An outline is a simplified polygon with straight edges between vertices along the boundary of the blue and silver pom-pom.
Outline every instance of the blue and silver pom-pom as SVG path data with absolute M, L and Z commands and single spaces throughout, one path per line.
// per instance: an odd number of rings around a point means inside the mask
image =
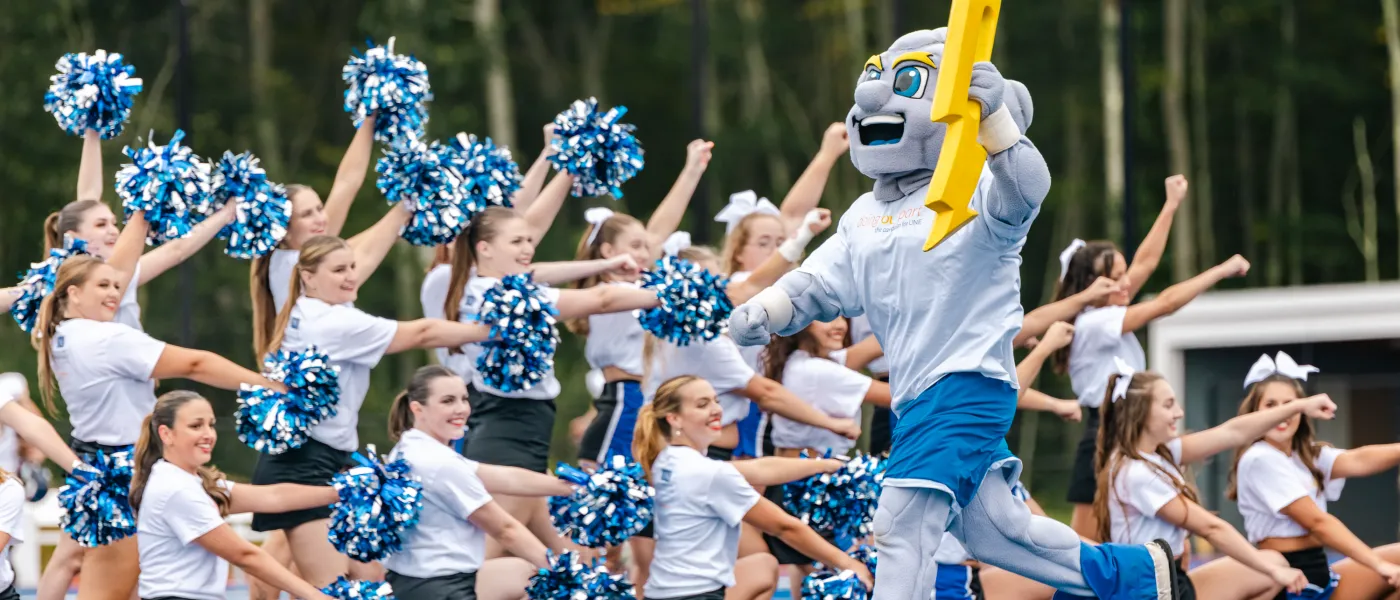
M 548 509 L 552 523 L 556 530 L 563 530 L 571 521 L 570 511 L 572 506 L 570 496 L 552 496 L 547 499 Z
M 556 323 L 557 310 L 546 298 L 538 286 L 532 283 L 531 273 L 505 276 L 497 285 L 485 292 L 476 320 L 491 327 L 491 340 L 482 344 L 483 349 L 475 364 L 486 385 L 504 392 L 514 392 L 530 389 L 553 370 L 553 357 L 560 340 Z
M 436 142 L 428 144 L 409 137 L 390 149 L 386 149 L 376 165 L 378 190 L 392 203 L 403 203 L 412 213 L 410 222 L 403 228 L 401 235 L 406 241 L 418 246 L 429 247 L 451 242 L 465 229 L 472 214 L 469 205 L 468 180 L 464 172 L 466 159 L 450 147 Z
M 683 346 L 697 339 L 709 341 L 723 334 L 734 307 L 725 290 L 728 280 L 713 274 L 696 264 L 674 256 L 667 256 L 657 261 L 655 268 L 642 273 L 641 287 L 655 291 L 661 302 L 658 307 L 636 311 L 642 328 L 665 341 Z
M 123 202 L 125 216 L 129 219 L 134 212 L 143 210 L 150 227 L 146 243 L 156 246 L 187 235 L 193 222 L 198 222 L 198 215 L 209 214 L 213 199 L 211 167 L 186 146 L 179 144 L 185 135 L 182 130 L 177 130 L 167 145 L 157 146 L 152 138 L 146 148 L 124 147 L 124 153 L 133 161 L 121 167 L 116 176 L 116 192 Z
M 547 551 L 549 567 L 540 569 L 531 577 L 529 585 L 526 589 L 527 597 L 531 600 L 630 600 L 635 598 L 635 591 L 632 584 L 623 576 L 610 574 L 599 560 L 590 566 L 583 563 L 575 552 L 567 551 L 556 555 L 553 551 Z
M 802 600 L 863 600 L 869 597 L 870 591 L 866 589 L 853 572 L 849 570 L 838 572 L 828 567 L 824 567 L 808 575 L 802 582 L 800 596 Z M 875 549 L 868 545 L 862 545 L 849 555 L 863 563 L 873 576 L 876 571 L 877 558 Z
M 110 139 L 121 134 L 129 117 L 134 98 L 142 89 L 143 80 L 135 77 L 135 66 L 124 64 L 122 54 L 97 50 L 91 55 L 84 53 L 68 53 L 56 62 L 58 73 L 50 77 L 51 84 L 44 97 L 44 108 L 53 115 L 61 128 L 72 135 L 83 136 L 89 129 L 97 131 L 102 139 Z
M 370 114 L 377 113 L 374 134 L 377 141 L 393 144 L 405 138 L 422 136 L 429 116 L 424 102 L 432 100 L 427 67 L 412 55 L 406 56 L 394 53 L 395 38 L 391 37 L 386 46 L 375 46 L 372 41 L 366 42 L 370 47 L 362 54 L 353 54 L 342 69 L 342 78 L 348 86 L 344 94 L 344 110 L 352 115 L 354 125 L 358 128 Z
M 258 386 L 243 386 L 238 395 L 239 405 L 235 412 L 236 430 L 241 441 L 258 451 L 269 454 L 279 454 L 301 446 L 309 439 L 310 429 L 316 424 L 337 414 L 339 397 L 338 367 L 331 364 L 329 358 L 314 345 L 297 352 L 280 349 L 264 358 L 263 373 L 267 378 L 285 384 L 289 391 L 283 393 Z
M 621 186 L 644 168 L 644 151 L 633 133 L 635 126 L 619 122 L 628 110 L 620 105 L 600 114 L 596 98 L 575 101 L 568 109 L 556 116 L 554 123 L 554 137 L 551 143 L 552 154 L 549 159 L 557 169 L 575 177 L 571 194 L 576 197 L 613 195 L 616 199 L 623 196 Z
M 58 500 L 64 511 L 61 520 L 62 529 L 82 546 L 91 548 L 105 545 L 136 534 L 135 518 L 129 502 L 130 487 L 134 468 L 132 452 L 128 449 L 110 453 L 100 450 L 93 455 L 92 464 L 79 465 L 66 479 L 66 486 L 59 493 Z
M 512 206 L 511 199 L 521 186 L 522 177 L 517 164 L 513 159 L 509 149 L 496 146 L 490 138 L 482 140 L 471 134 L 460 133 L 448 144 L 451 150 L 459 154 L 464 162 L 463 172 L 468 181 L 467 200 L 466 208 L 469 215 L 474 215 L 489 206 Z
M 20 276 L 20 282 L 16 287 L 21 293 L 11 306 L 11 314 L 23 331 L 30 333 L 35 325 L 43 299 L 52 293 L 59 268 L 68 257 L 79 254 L 88 254 L 86 242 L 71 235 L 65 235 L 65 244 L 63 248 L 54 248 L 50 250 L 49 255 L 43 262 L 32 263 L 29 270 Z
M 218 236 L 228 241 L 224 253 L 231 257 L 246 260 L 261 257 L 274 250 L 287 233 L 292 213 L 292 207 L 284 186 L 268 181 L 264 170 L 259 164 L 258 158 L 249 152 L 236 154 L 226 151 L 217 166 L 213 199 L 211 210 L 216 211 L 230 201 L 235 202 L 235 219 L 219 232 Z
M 560 478 L 579 486 L 569 498 L 561 531 L 577 544 L 592 548 L 601 548 L 619 545 L 645 528 L 652 521 L 655 491 L 647 482 L 642 466 L 619 455 L 614 455 L 591 474 L 561 463 L 556 471 Z
M 847 548 L 853 541 L 869 535 L 884 476 L 885 461 L 877 457 L 862 453 L 849 461 L 835 472 L 819 474 L 802 481 L 787 484 L 784 489 L 785 504 L 791 514 L 796 516 L 818 533 L 835 539 L 837 547 Z
M 374 446 L 370 444 L 365 452 L 352 455 L 358 465 L 335 476 L 331 484 L 337 489 L 340 499 L 332 508 L 328 538 L 335 548 L 353 559 L 365 563 L 379 560 L 401 550 L 405 534 L 417 525 L 423 504 L 422 487 L 407 461 L 400 459 L 386 463 L 376 454 Z
M 392 587 L 389 583 L 382 581 L 351 580 L 342 575 L 338 577 L 336 581 L 321 590 L 322 593 L 337 600 L 394 600 Z

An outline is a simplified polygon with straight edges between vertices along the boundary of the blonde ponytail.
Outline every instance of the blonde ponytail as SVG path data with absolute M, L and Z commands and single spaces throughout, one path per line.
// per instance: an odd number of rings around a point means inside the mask
M 683 398 L 680 392 L 686 385 L 702 379 L 692 375 L 682 375 L 666 381 L 657 390 L 651 402 L 644 405 L 639 414 L 634 432 L 633 455 L 648 476 L 656 459 L 669 443 L 673 433 L 670 425 L 665 418 L 669 415 L 681 411 Z
M 53 415 L 56 411 L 53 401 L 55 381 L 52 365 L 52 342 L 59 324 L 63 321 L 67 305 L 69 289 L 83 286 L 96 268 L 105 264 L 102 259 L 89 255 L 76 255 L 65 259 L 57 272 L 53 289 L 42 301 L 34 328 L 31 333 L 31 345 L 38 353 L 38 375 L 42 400 L 46 409 Z
M 265 342 L 259 349 L 259 358 L 278 349 L 282 344 L 286 330 L 291 318 L 291 313 L 302 293 L 302 274 L 314 272 L 330 253 L 343 249 L 349 249 L 349 245 L 342 239 L 334 236 L 321 235 L 310 238 L 302 247 L 297 264 L 293 268 L 290 281 L 287 300 L 277 313 L 276 321 Z

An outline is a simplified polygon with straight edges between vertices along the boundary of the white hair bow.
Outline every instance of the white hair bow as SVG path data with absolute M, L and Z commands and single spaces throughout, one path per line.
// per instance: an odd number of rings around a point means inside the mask
M 1262 381 L 1275 374 L 1283 375 L 1296 380 L 1306 381 L 1309 374 L 1319 372 L 1319 369 L 1311 365 L 1299 365 L 1288 355 L 1280 350 L 1272 360 L 1267 354 L 1261 356 L 1250 369 L 1244 381 L 1244 387 L 1249 388 L 1252 384 Z
M 1060 253 L 1059 260 L 1061 268 L 1059 279 L 1062 281 L 1066 275 L 1070 262 L 1079 249 L 1083 248 L 1087 244 L 1084 240 L 1076 238 Z
M 726 234 L 730 234 L 742 219 L 753 213 L 769 214 L 780 217 L 781 211 L 766 198 L 759 198 L 752 189 L 731 194 L 728 205 L 717 214 L 714 221 L 727 223 Z
M 662 248 L 665 255 L 670 256 L 676 256 L 683 250 L 689 248 L 692 244 L 691 233 L 683 231 L 677 231 L 670 235 L 663 244 Z
M 597 237 L 599 231 L 604 223 L 615 214 L 611 209 L 604 207 L 594 207 L 586 210 L 584 214 L 584 220 L 592 226 L 585 246 L 592 246 Z
M 1115 383 L 1111 400 L 1115 402 L 1126 397 L 1131 381 L 1136 371 L 1121 358 L 1114 356 L 1116 372 L 1119 377 Z

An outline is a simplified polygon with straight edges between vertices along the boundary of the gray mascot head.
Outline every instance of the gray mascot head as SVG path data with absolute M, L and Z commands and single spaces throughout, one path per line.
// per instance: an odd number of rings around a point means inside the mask
M 936 167 L 947 126 L 930 120 L 935 85 L 947 35 L 947 28 L 909 32 L 895 41 L 888 50 L 868 60 L 858 80 L 854 96 L 855 102 L 846 120 L 852 161 L 860 172 L 878 181 L 889 181 L 911 173 L 930 172 Z M 1007 79 L 1004 101 L 1023 134 L 1031 123 L 1033 111 L 1030 94 L 1023 84 Z

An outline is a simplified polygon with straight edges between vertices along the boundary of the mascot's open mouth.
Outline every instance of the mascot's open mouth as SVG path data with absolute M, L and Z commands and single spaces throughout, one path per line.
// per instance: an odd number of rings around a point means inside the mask
M 873 146 L 888 145 L 898 143 L 902 138 L 905 120 L 902 115 L 894 114 L 892 115 L 878 115 L 870 116 L 860 120 L 858 130 L 861 143 L 867 146 Z

